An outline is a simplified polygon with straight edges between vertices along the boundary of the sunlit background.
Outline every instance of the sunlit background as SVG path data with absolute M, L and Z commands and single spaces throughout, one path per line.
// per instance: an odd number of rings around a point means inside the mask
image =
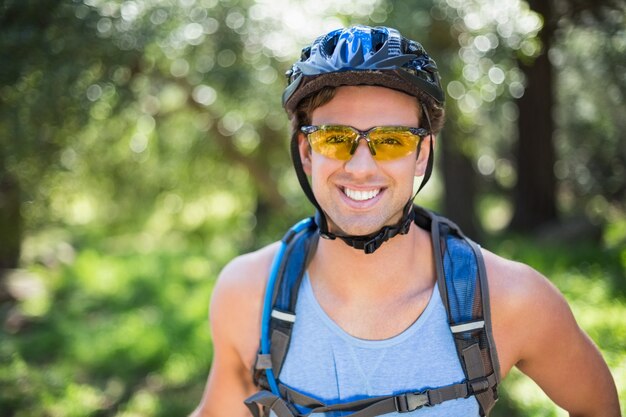
M 235 256 L 277 240 L 292 223 L 312 212 L 293 174 L 288 153 L 289 124 L 279 101 L 285 85 L 284 73 L 299 56 L 301 48 L 329 30 L 355 23 L 396 26 L 405 36 L 421 41 L 439 65 L 447 98 L 448 122 L 437 142 L 437 173 L 415 202 L 449 216 L 489 250 L 528 263 L 546 275 L 564 292 L 579 322 L 600 347 L 617 381 L 622 407 L 626 408 L 626 59 L 625 5 L 618 1 L 429 0 L 418 2 L 371 0 L 156 0 L 152 1 L 0 0 L 0 405 L 1 416 L 185 416 L 199 402 L 212 355 L 207 313 L 211 290 L 221 267 Z M 565 416 L 531 381 L 514 371 L 505 383 L 494 416 Z

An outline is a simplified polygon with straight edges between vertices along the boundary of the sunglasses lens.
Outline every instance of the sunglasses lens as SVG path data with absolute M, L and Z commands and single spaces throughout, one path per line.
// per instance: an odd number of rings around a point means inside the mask
M 415 150 L 420 139 L 419 135 L 412 133 L 407 127 L 384 126 L 386 127 L 376 127 L 368 132 L 370 150 L 374 159 L 381 161 L 401 158 L 408 155 Z M 316 152 L 326 157 L 346 161 L 350 159 L 358 144 L 357 139 L 359 133 L 351 127 L 338 125 L 334 126 L 320 126 L 315 130 L 307 135 L 312 148 Z
M 376 151 L 375 160 L 391 160 L 404 157 L 416 150 L 420 137 L 403 127 L 380 127 L 372 130 L 369 135 L 370 140 L 373 144 Z
M 351 156 L 350 152 L 352 144 L 357 135 L 357 133 L 348 127 L 344 126 L 323 126 L 308 135 L 311 146 L 314 151 L 326 157 L 341 160 L 349 160 Z

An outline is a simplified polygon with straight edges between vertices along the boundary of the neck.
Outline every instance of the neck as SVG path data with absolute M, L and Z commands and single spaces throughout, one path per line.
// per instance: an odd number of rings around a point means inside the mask
M 396 293 L 412 289 L 419 292 L 434 286 L 435 276 L 430 235 L 413 224 L 406 235 L 398 235 L 386 242 L 374 253 L 368 254 L 350 247 L 340 240 L 332 240 L 320 239 L 316 254 L 309 267 L 309 271 L 313 285 L 327 291 L 331 291 L 341 298 L 378 298 L 386 296 L 393 297 Z

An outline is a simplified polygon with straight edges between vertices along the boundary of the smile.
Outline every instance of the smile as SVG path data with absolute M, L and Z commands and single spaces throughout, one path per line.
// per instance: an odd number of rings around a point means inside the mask
M 364 201 L 369 200 L 377 196 L 380 192 L 381 188 L 366 191 L 354 190 L 348 188 L 344 188 L 343 191 L 346 196 L 353 200 L 358 201 Z

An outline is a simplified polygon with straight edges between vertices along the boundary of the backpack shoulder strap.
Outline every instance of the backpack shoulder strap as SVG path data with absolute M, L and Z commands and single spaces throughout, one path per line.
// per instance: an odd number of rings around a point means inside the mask
M 477 244 L 465 236 L 457 225 L 447 219 L 421 209 L 422 213 L 430 217 L 432 239 L 436 262 L 437 280 L 442 299 L 447 312 L 450 329 L 452 333 L 460 362 L 468 382 L 479 404 L 481 416 L 488 415 L 497 400 L 497 386 L 500 381 L 500 371 L 492 331 L 487 280 L 482 252 Z
M 316 248 L 319 235 L 315 224 L 310 217 L 293 226 L 285 235 L 281 241 L 280 247 L 274 259 L 267 284 L 262 315 L 261 336 L 260 347 L 255 366 L 254 381 L 263 388 L 270 389 L 274 394 L 279 395 L 277 379 L 283 364 L 287 351 L 295 318 L 295 308 L 298 294 L 298 290 L 308 264 Z
M 329 406 L 280 384 L 278 378 L 290 342 L 291 332 L 296 318 L 295 309 L 299 287 L 307 266 L 316 248 L 319 235 L 312 219 L 306 219 L 294 226 L 282 240 L 280 249 L 275 257 L 267 287 L 262 318 L 261 345 L 255 367 L 255 381 L 263 390 L 244 401 L 254 416 L 259 417 L 259 406 L 267 413 L 271 410 L 279 417 L 303 417 L 294 406 L 296 402 L 311 410 L 307 415 L 318 412 L 341 411 L 354 411 L 351 417 L 371 417 L 395 411 L 400 412 L 412 411 L 422 407 L 435 405 L 445 401 L 472 395 L 476 396 L 482 417 L 487 415 L 497 400 L 497 385 L 499 381 L 499 369 L 491 332 L 486 275 L 480 248 L 464 236 L 458 227 L 448 220 L 416 206 L 415 224 L 431 231 L 436 262 L 438 284 L 461 365 L 466 377 L 466 381 L 448 386 L 367 399 Z

